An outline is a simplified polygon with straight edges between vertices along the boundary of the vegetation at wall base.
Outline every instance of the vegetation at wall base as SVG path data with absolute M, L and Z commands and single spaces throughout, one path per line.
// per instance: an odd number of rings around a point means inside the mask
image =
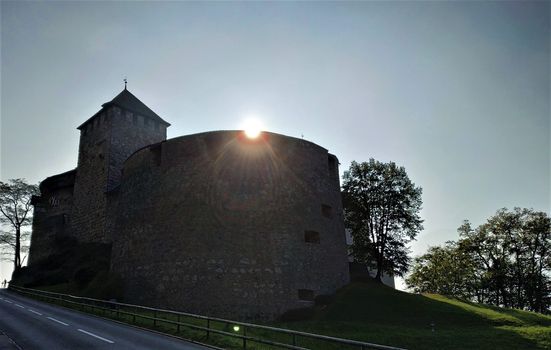
M 51 255 L 46 259 L 36 262 L 31 266 L 26 266 L 14 272 L 11 282 L 15 285 L 27 288 L 38 288 L 60 293 L 66 293 L 101 299 L 120 299 L 122 295 L 122 284 L 116 275 L 109 273 L 111 248 L 111 244 L 89 243 L 82 243 L 68 237 L 63 237 L 53 241 L 56 253 Z
M 525 311 L 478 304 L 434 294 L 421 295 L 401 292 L 372 281 L 353 282 L 340 290 L 328 304 L 324 303 L 307 312 L 294 314 L 294 318 L 307 318 L 299 321 L 276 321 L 268 325 L 301 331 L 405 348 L 413 350 L 430 349 L 535 349 L 551 349 L 551 316 Z M 228 349 L 242 349 L 242 340 L 213 334 L 207 338 L 204 331 L 194 330 L 181 326 L 179 332 L 176 325 L 168 322 L 154 321 L 144 317 L 153 316 L 152 312 L 139 312 L 144 318 L 119 314 L 114 310 L 93 310 L 81 307 L 80 311 L 86 312 L 166 333 Z M 344 349 L 342 346 L 322 345 L 305 338 L 298 338 L 298 345 L 313 349 L 325 350 Z M 255 330 L 246 334 L 250 336 L 261 336 L 276 341 L 289 341 L 288 336 L 282 334 L 274 335 L 262 330 Z M 230 333 L 235 331 L 226 324 L 212 322 L 212 328 Z M 261 350 L 277 348 L 267 345 L 250 342 L 247 348 Z M 199 326 L 205 326 L 195 319 L 186 319 L 182 317 L 180 321 Z M 176 315 L 157 314 L 157 317 L 165 318 L 169 321 L 176 321 Z M 60 285 L 45 288 L 49 290 L 61 290 L 67 286 Z

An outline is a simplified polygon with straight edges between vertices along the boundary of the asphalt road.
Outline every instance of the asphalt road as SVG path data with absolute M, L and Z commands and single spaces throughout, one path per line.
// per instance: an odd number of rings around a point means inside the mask
M 66 349 L 155 349 L 169 350 L 173 349 L 188 350 L 209 349 L 209 348 L 121 324 L 97 317 L 59 307 L 27 298 L 6 290 L 0 290 L 0 334 L 4 333 L 20 348 L 24 350 L 43 349 L 47 350 Z

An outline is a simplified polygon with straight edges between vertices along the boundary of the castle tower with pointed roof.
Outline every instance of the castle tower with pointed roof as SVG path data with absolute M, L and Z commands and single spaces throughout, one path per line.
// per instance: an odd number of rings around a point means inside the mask
M 108 196 L 110 192 L 116 191 L 120 181 L 123 163 L 129 156 L 140 148 L 166 140 L 166 129 L 170 125 L 137 98 L 126 88 L 110 101 L 103 104 L 100 110 L 78 127 L 80 131 L 80 138 L 77 170 L 75 179 L 73 208 L 71 218 L 71 225 L 73 233 L 79 240 L 109 243 L 112 239 L 109 234 L 108 219 Z

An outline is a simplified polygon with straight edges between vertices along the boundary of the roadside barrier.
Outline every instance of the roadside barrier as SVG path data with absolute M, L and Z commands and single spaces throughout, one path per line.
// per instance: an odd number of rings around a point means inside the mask
M 176 334 L 180 334 L 185 328 L 204 333 L 204 342 L 208 343 L 209 338 L 215 335 L 237 339 L 240 344 L 236 344 L 230 348 L 255 349 L 281 349 L 304 350 L 331 349 L 339 350 L 352 349 L 406 350 L 406 349 L 316 334 L 217 318 L 175 311 L 89 298 L 20 287 L 10 285 L 9 290 L 62 306 L 109 317 L 130 324 L 138 324 L 140 320 L 149 320 L 152 324 L 152 328 L 162 330 L 161 325 L 172 325 L 175 329 Z M 259 348 L 258 343 L 268 347 Z

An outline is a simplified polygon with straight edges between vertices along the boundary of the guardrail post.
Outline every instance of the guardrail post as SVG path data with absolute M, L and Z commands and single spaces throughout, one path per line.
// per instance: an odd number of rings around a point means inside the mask
M 296 335 L 294 332 L 292 335 L 292 345 L 295 346 L 296 346 Z
M 181 327 L 180 323 L 181 317 L 180 319 L 180 314 L 177 314 L 177 332 L 180 333 L 180 329 Z
M 243 349 L 247 349 L 247 345 L 246 332 L 246 326 L 243 326 Z
M 117 319 L 119 319 L 120 311 L 119 312 L 120 308 L 120 305 L 117 304 L 116 307 L 116 315 Z
M 206 333 L 207 340 L 209 338 L 210 334 L 210 318 L 207 318 L 207 335 Z
M 154 321 L 153 319 L 154 323 L 153 326 L 156 327 L 157 321 L 157 312 L 158 311 L 154 310 Z

